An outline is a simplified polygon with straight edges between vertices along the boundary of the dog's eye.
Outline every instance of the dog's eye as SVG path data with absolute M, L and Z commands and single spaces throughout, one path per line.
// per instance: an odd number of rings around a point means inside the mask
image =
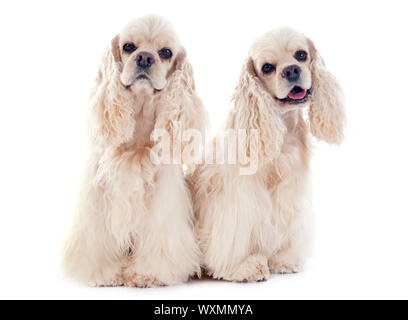
M 161 58 L 166 59 L 170 59 L 172 56 L 172 51 L 170 49 L 164 48 L 162 49 L 158 52 L 158 53 Z
M 262 72 L 265 74 L 269 74 L 275 70 L 277 68 L 274 65 L 267 63 L 262 66 Z
M 125 45 L 124 43 L 123 49 L 125 52 L 130 53 L 134 52 L 137 49 L 135 45 L 131 43 L 126 43 Z
M 296 60 L 300 61 L 301 62 L 306 61 L 308 56 L 307 52 L 303 51 L 304 50 L 300 50 L 296 52 L 294 56 Z

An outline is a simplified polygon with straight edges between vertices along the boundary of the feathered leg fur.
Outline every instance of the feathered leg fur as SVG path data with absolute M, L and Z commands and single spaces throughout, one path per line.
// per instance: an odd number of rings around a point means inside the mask
M 170 165 L 161 167 L 158 175 L 149 215 L 145 217 L 144 225 L 135 237 L 136 245 L 135 251 L 130 258 L 131 262 L 124 270 L 124 277 L 126 281 L 126 285 L 144 287 L 155 285 L 170 285 L 185 282 L 191 276 L 200 272 L 199 257 L 199 250 L 192 232 L 192 219 L 193 215 L 190 196 L 186 188 L 182 168 Z

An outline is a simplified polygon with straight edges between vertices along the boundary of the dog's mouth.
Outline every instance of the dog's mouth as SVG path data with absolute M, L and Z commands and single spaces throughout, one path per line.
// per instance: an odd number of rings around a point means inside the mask
M 155 94 L 156 93 L 161 92 L 163 88 L 155 88 L 153 82 L 151 78 L 148 74 L 144 72 L 140 72 L 129 85 L 125 85 L 125 89 L 129 89 L 138 82 L 140 81 L 143 82 L 145 81 L 149 83 L 149 84 L 153 89 Z
M 150 78 L 146 75 L 148 74 L 143 74 L 145 73 L 141 74 L 136 77 L 135 81 L 144 80 L 150 80 Z
M 311 89 L 307 90 L 302 88 L 299 86 L 295 86 L 288 94 L 286 98 L 281 99 L 277 98 L 280 102 L 284 103 L 293 104 L 300 104 L 306 102 L 311 92 Z

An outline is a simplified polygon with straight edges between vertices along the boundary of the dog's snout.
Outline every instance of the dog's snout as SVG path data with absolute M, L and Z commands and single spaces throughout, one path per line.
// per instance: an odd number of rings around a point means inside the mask
M 282 77 L 290 82 L 294 82 L 298 80 L 299 80 L 300 75 L 301 71 L 300 67 L 296 65 L 292 65 L 287 67 L 282 71 Z
M 154 57 L 151 53 L 147 52 L 140 52 L 136 57 L 135 59 L 137 66 L 143 69 L 147 69 L 151 67 L 155 62 L 155 58 Z

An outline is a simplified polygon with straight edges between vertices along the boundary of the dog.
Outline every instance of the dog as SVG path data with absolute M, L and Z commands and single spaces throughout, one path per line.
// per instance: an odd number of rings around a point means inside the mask
M 164 130 L 173 138 L 176 126 L 181 131 L 190 128 L 204 131 L 206 115 L 202 102 L 196 93 L 192 68 L 186 57 L 186 53 L 170 24 L 161 17 L 147 16 L 131 22 L 113 39 L 103 58 L 94 88 L 91 93 L 89 125 L 90 143 L 90 155 L 75 217 L 64 247 L 63 266 L 68 275 L 92 286 L 122 286 L 149 287 L 178 284 L 187 281 L 192 275 L 200 273 L 200 253 L 193 231 L 193 212 L 190 194 L 184 178 L 182 163 L 155 164 L 150 154 L 155 144 L 151 138 L 156 130 Z M 171 148 L 176 149 L 171 139 Z
M 271 273 L 291 273 L 300 271 L 310 251 L 311 227 L 310 213 L 307 207 L 308 172 L 310 155 L 309 146 L 309 132 L 317 138 L 332 144 L 339 144 L 343 137 L 345 119 L 342 89 L 334 77 L 326 68 L 322 58 L 311 40 L 291 28 L 279 28 L 259 37 L 252 46 L 242 69 L 239 81 L 232 99 L 233 107 L 227 118 L 224 129 L 255 131 L 259 133 L 258 143 L 251 142 L 249 134 L 237 143 L 239 149 L 256 157 L 258 165 L 255 175 L 240 175 L 241 163 L 210 165 L 200 165 L 190 180 L 196 218 L 196 230 L 203 256 L 203 267 L 209 275 L 215 278 L 238 282 L 267 280 Z M 304 109 L 308 110 L 308 122 L 304 117 Z

